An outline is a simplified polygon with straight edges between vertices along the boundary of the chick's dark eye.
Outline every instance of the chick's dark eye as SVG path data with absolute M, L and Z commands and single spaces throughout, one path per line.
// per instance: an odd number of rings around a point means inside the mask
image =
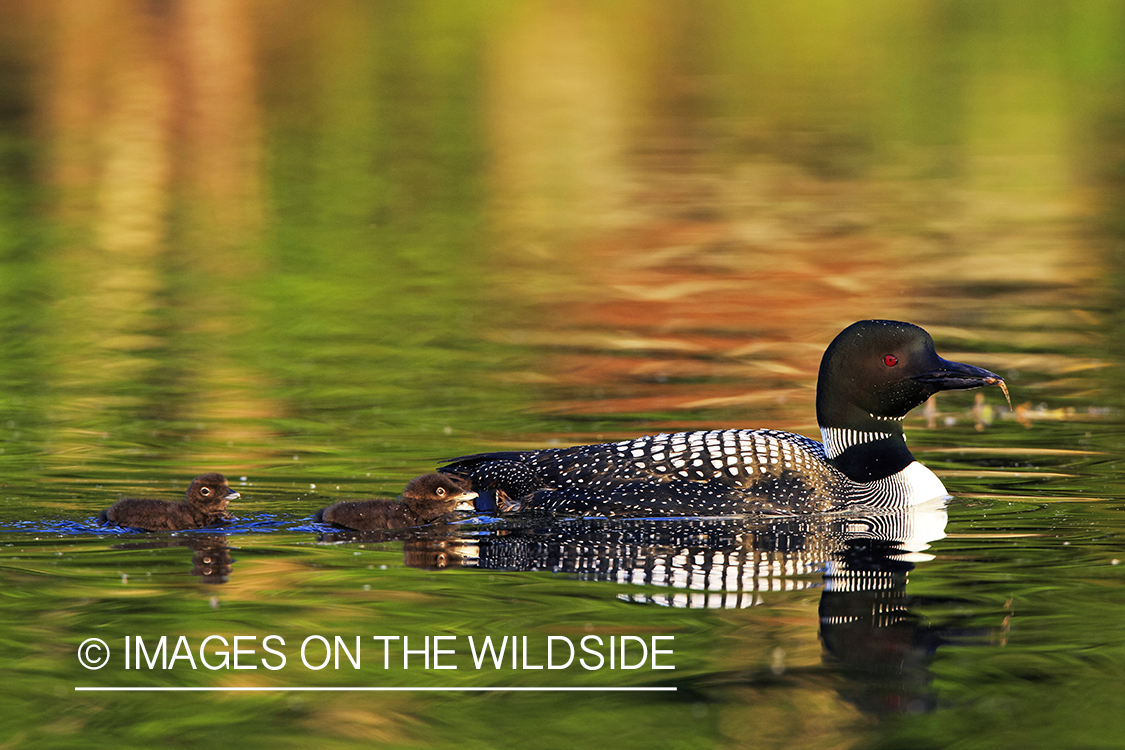
M 883 359 L 885 365 L 889 367 L 893 367 L 897 365 L 898 361 L 897 357 L 891 354 L 886 354 Z
M 203 487 L 200 491 L 200 494 L 204 496 L 208 496 L 211 494 L 211 490 L 207 487 Z
M 439 487 L 436 491 L 437 496 L 440 498 L 444 497 L 447 491 L 443 488 Z

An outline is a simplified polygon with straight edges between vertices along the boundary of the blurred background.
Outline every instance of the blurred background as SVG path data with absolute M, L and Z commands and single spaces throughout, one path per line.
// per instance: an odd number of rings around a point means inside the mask
M 1005 497 L 1122 498 L 1119 475 L 1125 201 L 1125 2 L 680 1 L 298 2 L 287 0 L 0 0 L 0 525 L 68 533 L 126 492 L 174 497 L 195 473 L 216 469 L 238 479 L 240 516 L 299 518 L 340 497 L 397 494 L 407 479 L 445 458 L 486 449 L 576 443 L 682 428 L 771 426 L 815 436 L 814 383 L 822 349 L 848 323 L 870 317 L 908 320 L 928 328 L 944 356 L 989 368 L 1006 377 L 1018 412 L 1008 412 L 998 392 L 944 394 L 930 415 L 907 420 L 911 444 L 970 505 L 952 511 L 956 531 L 1011 532 L 991 525 Z M 936 723 L 898 724 L 874 736 L 871 723 L 809 677 L 794 698 L 741 682 L 708 710 L 677 705 L 682 746 L 745 745 L 762 721 L 805 722 L 754 746 L 884 747 L 933 735 Z M 28 597 L 3 628 L 5 642 L 85 636 L 93 623 L 134 623 L 122 597 L 101 591 L 124 564 L 97 539 L 82 549 L 94 556 L 66 568 L 75 588 L 47 595 L 47 546 L 8 568 L 8 587 Z M 352 551 L 308 550 L 309 533 L 243 540 L 241 571 L 224 590 L 255 612 L 237 621 L 265 628 L 294 613 L 262 606 L 278 583 L 311 621 L 319 585 L 358 591 L 356 572 L 310 579 L 326 560 L 348 570 Z M 680 618 L 691 658 L 731 671 L 775 653 L 755 640 L 763 630 L 808 666 L 821 660 L 808 601 L 783 602 L 766 624 Z M 360 737 L 410 744 L 449 709 L 463 722 L 482 721 L 468 708 L 400 700 L 383 717 L 337 711 L 339 741 Z M 1055 697 L 1016 693 L 987 712 L 942 717 L 961 739 L 1023 705 L 1026 748 Z M 151 590 L 156 613 L 174 623 L 215 609 L 186 582 L 172 604 L 167 581 Z M 442 618 L 477 625 L 496 592 L 464 588 L 461 610 L 429 582 Z M 253 730 L 315 734 L 308 714 L 272 702 Z M 47 695 L 60 674 L 81 681 L 68 651 L 25 673 Z M 942 674 L 961 699 L 988 679 L 964 664 Z M 96 727 L 103 702 L 93 698 L 58 727 Z M 106 608 L 56 632 L 60 614 L 104 596 Z M 527 628 L 552 625 L 578 598 L 534 609 Z M 1061 470 L 1055 449 L 1097 452 L 1082 469 Z M 619 615 L 612 594 L 582 617 L 638 620 L 649 613 Z M 1110 678 L 1075 669 L 1087 703 Z M 1008 593 L 991 589 L 978 604 L 990 624 Z M 552 584 L 526 577 L 534 602 L 558 602 Z M 354 610 L 318 614 L 361 623 L 371 612 L 357 599 Z M 617 703 L 598 716 L 619 726 L 635 705 Z M 546 701 L 519 704 L 522 717 L 556 715 Z M 1119 515 L 1071 513 L 1084 524 L 1120 523 Z M 153 710 L 154 703 L 117 703 L 115 717 Z M 388 585 L 411 591 L 421 583 L 404 571 Z M 215 724 L 242 722 L 233 703 Z M 508 738 L 539 736 L 525 721 Z M 1043 517 L 1015 520 L 1047 534 Z M 156 577 L 184 567 L 167 556 Z M 1074 728 L 1060 708 L 1049 726 Z M 654 701 L 644 708 L 656 719 L 670 709 Z M 384 569 L 402 552 L 383 548 Z M 687 728 L 708 715 L 703 736 Z
M 475 445 L 511 434 L 600 432 L 654 421 L 811 427 L 815 371 L 824 345 L 847 323 L 870 316 L 909 320 L 931 329 L 943 351 L 988 350 L 973 361 L 1008 376 L 1017 402 L 1075 398 L 1105 406 L 1104 382 L 1082 376 L 1121 355 L 1116 335 L 1123 223 L 1125 12 L 1120 3 L 859 3 L 503 2 L 481 3 L 3 1 L 0 44 L 0 330 L 3 343 L 0 435 L 10 462 L 104 462 L 103 469 L 158 462 L 242 472 L 287 471 L 296 452 L 397 463 L 400 437 L 432 458 L 449 454 L 450 430 Z M 309 471 L 348 472 L 330 460 Z

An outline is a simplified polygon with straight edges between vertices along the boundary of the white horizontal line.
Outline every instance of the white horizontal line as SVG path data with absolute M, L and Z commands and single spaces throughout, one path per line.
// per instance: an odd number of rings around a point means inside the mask
M 434 692 L 438 691 L 451 692 L 676 692 L 677 687 L 473 687 L 280 687 L 258 686 L 223 687 L 153 687 L 131 686 L 93 687 L 76 686 L 74 691 L 99 692 L 288 692 L 303 691 L 350 692 L 358 691 L 371 692 Z

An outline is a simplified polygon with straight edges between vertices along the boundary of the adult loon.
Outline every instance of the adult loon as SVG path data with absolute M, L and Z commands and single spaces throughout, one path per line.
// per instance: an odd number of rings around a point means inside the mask
M 487 510 L 491 499 L 501 509 L 538 510 L 585 516 L 707 516 L 751 513 L 800 514 L 863 508 L 901 508 L 949 496 L 938 477 L 914 459 L 906 445 L 901 422 L 908 412 L 939 391 L 998 385 L 1007 393 L 1002 378 L 987 370 L 939 358 L 930 335 L 919 326 L 897 321 L 869 320 L 851 324 L 832 341 L 823 355 L 818 377 L 816 407 L 823 442 L 784 431 L 732 429 L 651 435 L 621 442 L 529 451 L 484 453 L 455 459 L 438 470 L 468 477 L 479 496 L 478 510 Z
M 477 494 L 470 490 L 468 480 L 457 475 L 432 473 L 416 477 L 407 484 L 399 501 L 381 499 L 340 502 L 318 510 L 314 516 L 315 521 L 360 531 L 405 528 L 442 520 L 457 510 L 471 510 Z
M 153 531 L 201 528 L 229 520 L 233 517 L 226 510 L 229 502 L 240 497 L 239 493 L 231 489 L 225 477 L 218 473 L 209 473 L 195 477 L 188 487 L 184 501 L 174 502 L 148 498 L 123 498 L 99 514 L 98 522 L 103 525 L 110 524 Z

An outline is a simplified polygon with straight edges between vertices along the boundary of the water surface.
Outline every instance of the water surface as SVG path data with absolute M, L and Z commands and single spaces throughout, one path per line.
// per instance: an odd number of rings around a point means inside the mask
M 1121 342 L 1122 7 L 865 3 L 829 12 L 813 2 L 751 10 L 739 4 L 348 4 L 70 5 L 7 5 L 0 35 L 0 579 L 0 634 L 6 653 L 0 737 L 19 747 L 239 743 L 249 746 L 895 748 L 1118 747 L 1123 727 L 1123 530 Z M 592 442 L 681 429 L 768 427 L 815 435 L 815 374 L 824 345 L 848 323 L 875 316 L 923 324 L 945 357 L 989 368 L 1007 378 L 1015 410 L 996 392 L 946 394 L 905 421 L 910 446 L 954 494 L 947 508 L 902 517 L 624 521 L 473 518 L 392 536 L 335 534 L 310 522 L 314 509 L 344 498 L 397 495 L 410 477 L 466 452 Z M 230 528 L 147 535 L 95 527 L 95 515 L 122 495 L 180 496 L 195 473 L 222 470 L 242 495 Z M 466 692 L 87 692 L 74 688 L 472 688 Z M 79 664 L 80 644 L 100 637 L 112 653 L 101 670 Z M 628 692 L 503 692 L 541 687 L 654 689 Z M 480 658 L 485 636 L 504 656 Z

